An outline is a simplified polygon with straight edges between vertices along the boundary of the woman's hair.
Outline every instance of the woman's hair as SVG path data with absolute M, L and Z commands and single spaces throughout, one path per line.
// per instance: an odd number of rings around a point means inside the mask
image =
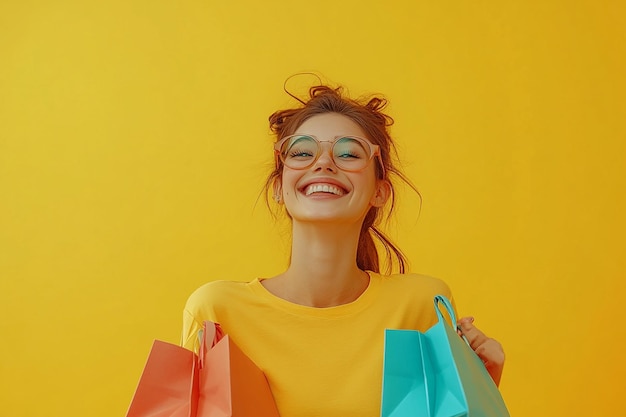
M 276 111 L 269 117 L 270 129 L 276 136 L 277 141 L 294 133 L 305 121 L 314 116 L 326 113 L 336 113 L 347 117 L 361 127 L 371 142 L 379 146 L 384 170 L 379 165 L 378 159 L 375 157 L 377 178 L 389 180 L 390 174 L 399 178 L 419 194 L 416 188 L 397 167 L 397 155 L 394 143 L 387 129 L 393 124 L 393 119 L 382 112 L 388 102 L 383 98 L 374 96 L 368 99 L 353 100 L 345 96 L 341 87 L 333 88 L 323 85 L 310 87 L 308 100 L 304 101 L 299 100 L 304 105 L 297 108 Z M 407 259 L 400 250 L 377 228 L 383 216 L 383 208 L 371 207 L 362 224 L 357 251 L 357 266 L 362 269 L 380 272 L 379 256 L 373 237 L 377 238 L 385 249 L 387 262 L 387 273 L 391 272 L 392 266 L 397 263 L 399 271 L 403 274 L 407 266 Z M 275 168 L 267 179 L 265 186 L 265 196 L 267 197 L 275 182 L 280 178 L 283 168 L 282 162 L 277 158 Z M 391 183 L 391 199 L 388 216 L 392 213 L 395 203 L 395 195 L 392 182 Z

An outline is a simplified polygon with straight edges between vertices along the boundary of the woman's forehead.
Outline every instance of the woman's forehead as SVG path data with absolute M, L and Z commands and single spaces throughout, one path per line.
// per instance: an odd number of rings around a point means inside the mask
M 316 137 L 320 140 L 332 140 L 342 136 L 355 136 L 367 138 L 367 136 L 363 129 L 354 121 L 348 117 L 337 113 L 324 113 L 312 117 L 303 122 L 296 130 L 293 134 L 311 135 Z

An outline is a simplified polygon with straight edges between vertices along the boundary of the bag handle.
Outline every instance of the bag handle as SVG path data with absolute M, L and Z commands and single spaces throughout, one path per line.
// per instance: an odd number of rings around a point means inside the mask
M 436 295 L 434 298 L 434 305 L 436 313 L 440 322 L 444 322 L 445 319 L 439 305 L 441 303 L 445 308 L 452 322 L 451 325 L 455 330 L 459 330 L 457 323 L 456 315 L 452 306 L 452 304 L 448 298 L 442 295 Z M 466 337 L 461 332 L 461 336 L 466 343 L 470 345 Z
M 215 323 L 210 321 L 203 321 L 203 328 L 199 332 L 198 336 L 201 340 L 199 352 L 199 359 L 200 369 L 202 369 L 204 365 L 204 359 L 208 350 L 215 346 L 224 336 L 223 331 L 219 323 Z

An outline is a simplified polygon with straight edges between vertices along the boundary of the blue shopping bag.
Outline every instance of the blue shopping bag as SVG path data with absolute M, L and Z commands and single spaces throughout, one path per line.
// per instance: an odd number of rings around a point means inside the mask
M 425 333 L 412 330 L 385 330 L 385 341 L 381 417 L 509 417 L 508 411 L 498 389 L 480 359 L 463 338 L 459 337 L 456 331 L 456 317 L 450 301 L 444 296 L 439 295 L 434 298 L 434 307 L 439 321 Z M 440 304 L 444 306 L 454 326 L 449 325 L 440 308 Z

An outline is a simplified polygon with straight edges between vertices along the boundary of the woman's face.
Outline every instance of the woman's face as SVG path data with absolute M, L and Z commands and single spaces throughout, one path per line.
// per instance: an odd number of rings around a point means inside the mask
M 362 222 L 369 209 L 373 206 L 379 207 L 383 205 L 389 194 L 389 185 L 387 181 L 377 179 L 375 163 L 373 159 L 366 168 L 357 172 L 350 172 L 339 169 L 334 162 L 330 150 L 332 144 L 336 139 L 347 136 L 367 137 L 359 125 L 347 117 L 336 113 L 327 113 L 310 117 L 296 130 L 295 134 L 312 135 L 322 142 L 322 152 L 313 165 L 305 169 L 294 169 L 284 166 L 281 179 L 277 187 L 286 208 L 293 221 L 308 222 Z

